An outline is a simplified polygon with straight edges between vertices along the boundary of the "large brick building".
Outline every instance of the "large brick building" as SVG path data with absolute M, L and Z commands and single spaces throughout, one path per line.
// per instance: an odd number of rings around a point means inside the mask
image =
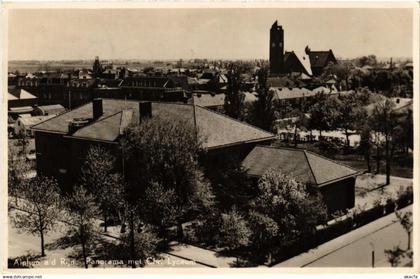
M 188 104 L 160 103 L 130 101 L 107 99 L 95 99 L 94 101 L 62 114 L 32 127 L 35 133 L 35 139 L 38 174 L 57 177 L 63 184 L 69 185 L 76 182 L 87 151 L 91 145 L 100 145 L 108 149 L 117 156 L 121 155 L 119 141 L 125 128 L 131 123 L 139 123 L 142 117 L 151 116 L 169 120 L 178 119 L 191 123 L 196 130 L 203 138 L 203 148 L 207 150 L 204 160 L 209 161 L 218 156 L 226 156 L 230 152 L 239 155 L 243 158 L 248 154 L 257 143 L 269 143 L 274 139 L 274 135 L 270 133 L 199 106 Z

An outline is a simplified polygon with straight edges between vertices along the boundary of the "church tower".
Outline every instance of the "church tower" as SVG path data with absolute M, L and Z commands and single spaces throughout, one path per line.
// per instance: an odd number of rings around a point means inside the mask
M 270 74 L 275 75 L 284 74 L 284 34 L 282 26 L 279 26 L 277 20 L 276 20 L 272 26 L 270 30 L 270 49 L 269 53 L 270 69 Z

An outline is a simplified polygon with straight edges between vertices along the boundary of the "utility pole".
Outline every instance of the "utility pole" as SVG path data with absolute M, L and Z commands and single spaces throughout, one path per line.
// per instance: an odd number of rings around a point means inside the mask
M 69 89 L 68 94 L 68 98 L 69 110 L 71 110 L 71 92 Z
M 371 267 L 374 268 L 375 266 L 375 253 L 374 249 L 375 247 L 373 242 L 370 242 L 371 250 L 372 248 L 371 255 Z

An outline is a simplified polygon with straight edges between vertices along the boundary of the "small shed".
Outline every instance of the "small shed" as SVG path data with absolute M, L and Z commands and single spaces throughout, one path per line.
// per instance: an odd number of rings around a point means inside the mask
M 31 116 L 19 117 L 15 123 L 14 129 L 14 133 L 17 135 L 19 134 L 23 134 L 29 137 L 32 137 L 33 135 L 31 128 L 34 125 L 38 124 L 51 118 L 55 116 L 56 115 L 48 115 L 44 116 Z
M 355 206 L 355 181 L 356 177 L 359 173 L 359 171 L 312 152 L 303 149 L 281 148 L 266 146 L 256 146 L 242 162 L 243 167 L 247 170 L 249 176 L 259 178 L 269 169 L 278 170 L 285 174 L 290 175 L 298 181 L 317 187 L 320 191 L 330 214 L 340 210 L 344 211 Z
M 35 107 L 33 115 L 42 115 L 44 116 L 49 115 L 57 115 L 66 111 L 66 110 L 62 105 L 58 104 L 53 104 L 55 105 L 51 105 L 39 106 Z

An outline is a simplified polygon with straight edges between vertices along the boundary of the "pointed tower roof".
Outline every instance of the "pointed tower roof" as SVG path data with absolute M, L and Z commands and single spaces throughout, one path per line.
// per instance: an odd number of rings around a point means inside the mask
M 278 29 L 279 25 L 278 26 L 278 21 L 276 20 L 273 24 L 271 28 L 272 29 Z

